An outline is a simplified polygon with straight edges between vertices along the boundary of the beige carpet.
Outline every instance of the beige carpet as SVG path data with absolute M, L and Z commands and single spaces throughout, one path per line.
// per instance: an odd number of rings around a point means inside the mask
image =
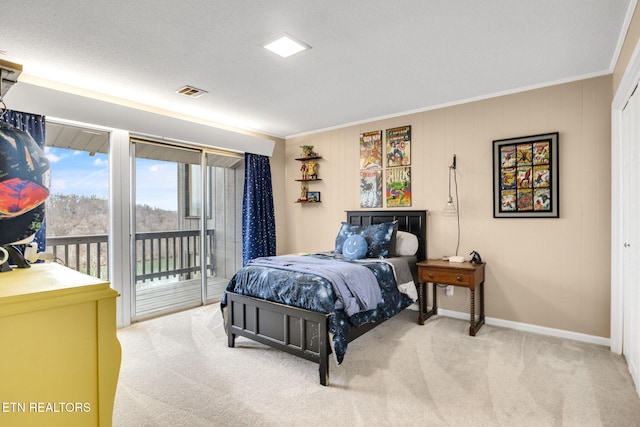
M 317 365 L 239 337 L 235 348 L 228 348 L 218 303 L 136 324 L 117 332 L 124 352 L 114 411 L 114 426 L 488 426 L 640 426 L 640 403 L 624 360 L 604 347 L 485 325 L 476 337 L 467 336 L 467 322 L 440 316 L 431 319 L 422 327 L 416 323 L 416 312 L 407 310 L 352 343 L 341 366 L 330 365 L 330 387 L 320 386 Z

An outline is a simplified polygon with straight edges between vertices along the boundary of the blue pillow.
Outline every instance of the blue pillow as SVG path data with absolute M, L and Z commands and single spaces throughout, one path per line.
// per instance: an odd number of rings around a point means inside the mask
M 391 221 L 389 222 L 363 226 L 342 222 L 341 227 L 336 237 L 335 248 L 335 253 L 342 253 L 344 243 L 346 239 L 352 235 L 358 234 L 363 236 L 367 242 L 368 248 L 367 258 L 385 258 L 392 255 L 392 251 L 395 246 L 395 240 L 397 229 L 397 221 Z
M 390 254 L 390 248 L 391 250 L 393 241 L 395 246 L 395 239 L 397 228 L 397 221 L 392 221 L 363 227 L 358 234 L 362 235 L 365 238 L 368 244 L 368 249 L 367 258 L 387 258 Z
M 348 237 L 344 242 L 342 250 L 343 256 L 348 259 L 359 259 L 364 257 L 367 253 L 368 249 L 368 245 L 366 239 L 362 236 L 358 234 L 355 234 Z
M 344 243 L 348 237 L 355 234 L 359 234 L 362 227 L 357 225 L 350 224 L 346 222 L 342 222 L 341 227 L 336 237 L 335 248 L 335 253 L 341 254 Z

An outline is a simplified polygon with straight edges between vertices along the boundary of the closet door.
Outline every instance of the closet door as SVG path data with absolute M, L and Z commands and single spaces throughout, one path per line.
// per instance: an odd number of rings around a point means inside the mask
M 622 230 L 623 247 L 622 254 L 623 263 L 622 280 L 622 292 L 624 309 L 623 324 L 623 353 L 626 359 L 637 389 L 640 394 L 640 226 L 638 216 L 640 209 L 640 95 L 637 90 L 629 100 L 627 105 L 623 111 L 623 125 L 622 129 L 623 137 L 622 203 L 623 207 Z

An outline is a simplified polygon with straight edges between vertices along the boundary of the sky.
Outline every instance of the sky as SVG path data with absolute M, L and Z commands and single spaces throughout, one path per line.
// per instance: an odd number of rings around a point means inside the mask
M 89 197 L 93 196 L 103 199 L 109 199 L 109 174 L 108 155 L 99 153 L 92 156 L 87 151 L 82 151 L 50 147 L 45 147 L 45 153 L 51 164 L 51 194 L 72 194 Z M 143 159 L 136 159 L 136 204 L 146 205 L 163 209 L 177 211 L 177 163 Z

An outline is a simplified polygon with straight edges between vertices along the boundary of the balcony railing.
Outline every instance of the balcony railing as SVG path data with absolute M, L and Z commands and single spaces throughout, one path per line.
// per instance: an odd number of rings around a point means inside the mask
M 200 232 L 196 230 L 153 232 L 136 233 L 136 271 L 135 275 L 136 283 L 144 281 L 176 277 L 182 280 L 190 279 L 200 272 Z M 55 258 L 67 266 L 82 272 L 108 281 L 108 234 L 56 237 L 46 237 L 47 252 L 52 252 Z M 214 241 L 214 230 L 206 230 L 207 266 L 210 275 L 214 275 L 214 261 L 213 257 Z
M 47 237 L 46 242 L 46 252 L 53 253 L 55 259 L 68 267 L 101 279 L 108 280 L 108 234 L 101 234 L 99 235 L 87 235 L 56 237 Z
M 136 282 L 178 276 L 183 280 L 193 279 L 194 275 L 200 273 L 200 230 L 188 230 L 186 231 L 151 232 L 136 233 L 136 255 L 137 259 Z M 207 268 L 210 275 L 214 275 L 213 252 L 213 236 L 214 230 L 206 230 L 206 245 L 208 256 Z

